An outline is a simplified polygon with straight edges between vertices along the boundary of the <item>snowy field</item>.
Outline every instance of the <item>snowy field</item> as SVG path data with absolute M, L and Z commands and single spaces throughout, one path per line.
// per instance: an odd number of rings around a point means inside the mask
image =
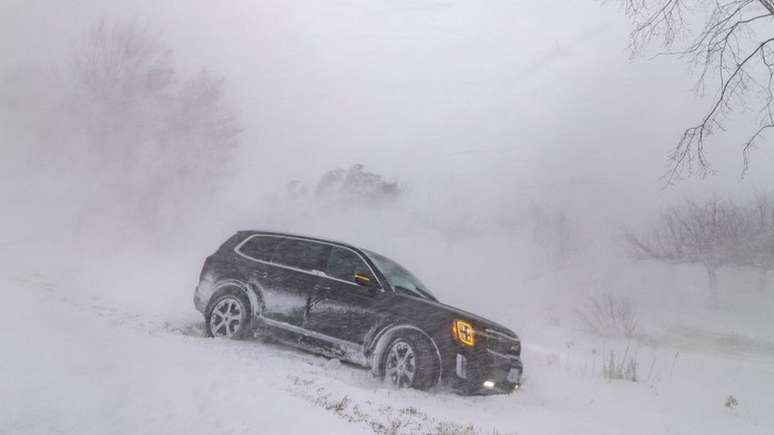
M 4 434 L 213 434 L 302 434 L 317 433 L 474 434 L 771 434 L 774 427 L 774 342 L 769 318 L 771 300 L 749 292 L 769 304 L 758 317 L 754 309 L 736 323 L 733 313 L 699 310 L 676 317 L 680 322 L 669 322 L 669 312 L 640 318 L 660 319 L 639 325 L 642 331 L 627 343 L 620 339 L 604 339 L 583 331 L 574 315 L 571 301 L 562 302 L 547 295 L 556 283 L 539 277 L 524 285 L 537 293 L 531 301 L 500 303 L 496 299 L 479 298 L 472 308 L 514 327 L 522 335 L 527 379 L 523 389 L 509 396 L 461 397 L 444 392 L 396 391 L 381 384 L 365 370 L 260 340 L 239 342 L 203 338 L 203 321 L 190 303 L 198 271 L 197 256 L 191 253 L 140 260 L 136 256 L 72 263 L 55 248 L 38 245 L 37 255 L 18 256 L 18 249 L 3 249 L 0 283 L 6 303 L 0 322 L 3 350 L 0 360 L 0 432 Z M 637 381 L 609 380 L 602 375 L 602 355 L 623 351 L 628 344 L 639 363 Z M 465 303 L 437 289 L 438 296 L 461 306 Z M 735 329 L 723 327 L 723 321 L 735 324 Z

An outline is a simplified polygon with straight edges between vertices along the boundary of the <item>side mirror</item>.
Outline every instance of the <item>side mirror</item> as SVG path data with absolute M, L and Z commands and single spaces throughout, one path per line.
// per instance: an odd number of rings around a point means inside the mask
M 368 287 L 373 287 L 375 283 L 373 279 L 369 276 L 364 274 L 355 274 L 353 278 L 355 283 L 356 283 L 361 286 Z

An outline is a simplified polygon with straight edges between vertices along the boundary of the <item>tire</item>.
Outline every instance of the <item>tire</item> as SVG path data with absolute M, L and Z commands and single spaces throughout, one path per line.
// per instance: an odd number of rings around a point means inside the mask
M 251 330 L 251 309 L 249 301 L 242 291 L 235 289 L 229 289 L 215 295 L 211 300 L 208 306 L 205 317 L 206 329 L 208 336 L 240 340 L 248 337 Z
M 392 339 L 386 348 L 381 363 L 381 372 L 385 382 L 397 388 L 412 388 L 422 390 L 426 390 L 436 385 L 438 381 L 440 369 L 440 363 L 435 346 L 424 336 L 415 332 L 400 333 Z

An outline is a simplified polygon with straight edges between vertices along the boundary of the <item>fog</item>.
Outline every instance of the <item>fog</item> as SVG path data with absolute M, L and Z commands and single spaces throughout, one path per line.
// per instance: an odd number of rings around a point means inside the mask
M 292 179 L 310 178 L 334 167 L 358 163 L 403 181 L 419 192 L 454 183 L 454 203 L 484 190 L 490 198 L 521 197 L 559 203 L 584 215 L 641 214 L 664 199 L 698 191 L 742 191 L 765 187 L 771 180 L 766 167 L 767 150 L 757 150 L 751 173 L 740 181 L 741 159 L 733 127 L 711 149 L 719 175 L 706 180 L 690 180 L 665 191 L 659 178 L 666 168 L 665 156 L 685 125 L 696 119 L 707 102 L 692 97 L 693 78 L 681 60 L 672 58 L 630 60 L 626 48 L 630 24 L 615 5 L 573 1 L 555 11 L 533 2 L 499 2 L 485 7 L 447 2 L 418 1 L 405 4 L 341 2 L 325 6 L 310 1 L 283 5 L 272 2 L 239 2 L 219 7 L 172 2 L 111 5 L 101 2 L 70 2 L 64 12 L 43 2 L 5 2 L 3 9 L 3 68 L 65 68 L 74 48 L 98 19 L 137 19 L 159 31 L 181 69 L 193 72 L 203 66 L 227 78 L 226 88 L 244 127 L 234 185 L 272 191 Z M 33 155 L 28 163 L 33 171 L 40 159 Z M 632 196 L 638 198 L 636 209 L 627 202 Z M 45 35 L 31 29 L 47 28 Z
M 771 339 L 774 331 L 758 326 L 774 302 L 753 292 L 754 274 L 734 269 L 721 275 L 722 310 L 713 310 L 706 301 L 704 276 L 699 268 L 636 262 L 627 256 L 621 238 L 623 228 L 642 228 L 666 206 L 690 198 L 724 197 L 743 198 L 774 188 L 774 150 L 763 147 L 753 150 L 750 170 L 744 174 L 740 144 L 749 133 L 745 111 L 730 119 L 707 150 L 716 174 L 666 183 L 667 155 L 684 129 L 703 115 L 711 99 L 692 90 L 697 76 L 682 59 L 654 54 L 632 57 L 627 44 L 632 25 L 615 2 L 582 1 L 546 2 L 526 1 L 460 2 L 449 0 L 161 2 L 49 1 L 4 0 L 0 5 L 0 217 L 0 245 L 9 275 L 36 270 L 51 277 L 78 276 L 78 283 L 93 287 L 80 295 L 131 311 L 192 320 L 191 294 L 204 258 L 237 229 L 261 229 L 294 232 L 338 239 L 389 255 L 417 273 L 442 301 L 490 316 L 543 345 L 563 333 L 545 329 L 546 325 L 582 330 L 577 308 L 592 295 L 615 293 L 635 300 L 645 343 L 660 337 L 662 325 L 694 324 L 695 319 L 710 318 L 740 333 Z M 170 154 L 122 156 L 147 121 L 130 113 L 96 145 L 84 145 L 86 126 L 100 115 L 83 115 L 72 64 L 100 19 L 109 26 L 132 22 L 147 27 L 170 52 L 179 84 L 205 70 L 222 80 L 222 105 L 240 126 L 235 145 L 226 152 L 185 146 L 186 136 L 171 136 Z M 319 196 L 314 192 L 326 172 L 358 166 L 399 187 L 394 198 L 371 194 Z M 148 297 L 161 305 L 148 309 Z
M 616 5 L 574 1 L 553 9 L 535 2 L 495 2 L 485 6 L 443 1 L 295 3 L 237 2 L 228 5 L 140 2 L 131 5 L 84 1 L 62 4 L 11 1 L 2 5 L 3 93 L 3 179 L 5 243 L 14 247 L 32 240 L 49 245 L 54 234 L 58 242 L 86 246 L 116 243 L 139 245 L 140 257 L 153 258 L 156 249 L 188 246 L 193 265 L 236 229 L 256 228 L 316 234 L 366 245 L 418 266 L 440 295 L 457 295 L 466 291 L 446 276 L 446 264 L 466 264 L 471 256 L 481 260 L 476 268 L 506 278 L 517 269 L 536 276 L 554 266 L 529 253 L 541 249 L 531 235 L 539 215 L 565 214 L 582 253 L 569 264 L 590 277 L 599 272 L 584 265 L 591 258 L 603 270 L 621 259 L 620 229 L 641 226 L 671 202 L 714 195 L 748 196 L 772 187 L 771 149 L 754 149 L 751 171 L 741 177 L 742 155 L 736 145 L 744 135 L 744 120 L 730 120 L 709 151 L 716 174 L 707 178 L 695 177 L 665 185 L 666 156 L 683 129 L 700 115 L 708 102 L 691 91 L 696 78 L 680 58 L 631 56 L 626 43 L 631 24 Z M 59 99 L 74 85 L 73 62 L 88 40 L 88 34 L 101 20 L 112 26 L 133 22 L 146 27 L 170 53 L 179 76 L 190 76 L 204 68 L 223 79 L 224 101 L 241 128 L 236 148 L 225 155 L 188 151 L 184 144 L 172 159 L 191 165 L 218 159 L 222 174 L 190 184 L 186 181 L 168 197 L 149 189 L 140 194 L 158 198 L 159 221 L 141 222 L 122 190 L 104 186 L 120 184 L 94 166 L 92 149 L 80 147 L 79 122 L 60 116 Z M 357 164 L 401 186 L 398 200 L 378 204 L 288 195 L 287 184 L 295 181 L 312 190 L 324 172 Z M 114 137 L 101 144 L 114 174 L 123 165 L 121 149 L 133 146 Z M 151 175 L 153 160 L 139 162 L 129 175 L 139 183 Z M 166 172 L 161 162 L 162 186 L 175 183 L 174 170 Z

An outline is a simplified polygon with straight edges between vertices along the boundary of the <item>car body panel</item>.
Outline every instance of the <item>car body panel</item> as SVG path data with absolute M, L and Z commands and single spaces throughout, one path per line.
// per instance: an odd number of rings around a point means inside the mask
M 365 347 L 368 332 L 386 319 L 385 306 L 389 304 L 391 294 L 381 290 L 374 290 L 362 287 L 355 284 L 344 283 L 336 280 L 321 278 L 309 303 L 304 322 L 304 328 L 352 342 Z

